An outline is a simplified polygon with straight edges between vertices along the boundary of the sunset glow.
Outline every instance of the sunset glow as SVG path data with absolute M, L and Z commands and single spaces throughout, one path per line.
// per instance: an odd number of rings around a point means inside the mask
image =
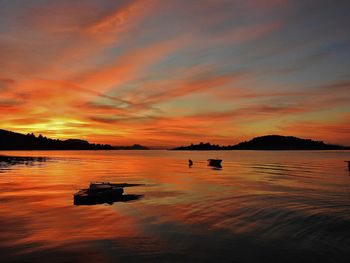
M 350 63 L 349 4 L 345 1 L 294 1 L 290 0 L 210 1 L 160 1 L 154 0 L 110 1 L 85 0 L 69 1 L 0 1 L 0 128 L 22 133 L 32 132 L 54 138 L 82 138 L 91 142 L 118 145 L 140 144 L 155 147 L 168 147 L 204 141 L 221 144 L 234 144 L 252 137 L 268 134 L 291 135 L 339 144 L 350 145 Z

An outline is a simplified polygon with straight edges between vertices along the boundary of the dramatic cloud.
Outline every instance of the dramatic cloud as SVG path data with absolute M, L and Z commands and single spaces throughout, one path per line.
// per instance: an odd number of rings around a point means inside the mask
M 78 137 L 101 143 L 122 144 L 139 143 L 159 148 L 208 140 L 214 143 L 231 144 L 253 136 L 275 133 L 309 137 L 333 143 L 350 144 L 348 132 L 350 109 L 350 38 L 348 32 L 349 17 L 347 11 L 350 6 L 347 2 L 267 0 L 238 1 L 234 0 L 172 1 L 146 0 L 100 1 L 96 0 L 58 1 L 28 1 L 5 1 L 0 3 L 0 128 L 22 132 L 40 133 L 57 138 Z

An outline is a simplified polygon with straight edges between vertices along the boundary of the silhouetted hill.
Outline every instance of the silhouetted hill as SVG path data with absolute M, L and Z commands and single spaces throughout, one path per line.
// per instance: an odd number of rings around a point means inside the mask
M 113 146 L 113 149 L 118 150 L 149 150 L 149 148 L 138 144 L 135 144 L 131 146 Z
M 170 149 L 173 150 L 199 150 L 197 151 L 204 150 L 223 150 L 223 147 L 225 146 L 213 145 L 209 143 L 205 143 L 201 142 L 200 144 L 192 144 L 188 146 L 181 146 L 176 148 Z
M 85 140 L 75 139 L 62 140 L 54 139 L 50 139 L 41 135 L 36 136 L 32 133 L 26 135 L 5 130 L 0 129 L 0 150 L 109 150 L 114 148 L 110 145 L 106 144 L 91 144 Z
M 350 147 L 346 147 L 337 145 L 326 144 L 321 141 L 316 141 L 309 139 L 303 139 L 291 136 L 268 135 L 266 136 L 256 137 L 249 141 L 242 142 L 236 145 L 221 146 L 217 145 L 213 145 L 209 143 L 202 143 L 195 145 L 191 144 L 190 146 L 183 146 L 172 149 L 173 150 L 341 150 L 350 149 Z
M 256 137 L 249 141 L 242 142 L 238 144 L 233 146 L 233 149 L 241 150 L 335 150 L 347 148 L 342 146 L 326 144 L 322 141 L 316 141 L 309 139 L 303 139 L 291 136 L 268 135 L 266 136 Z

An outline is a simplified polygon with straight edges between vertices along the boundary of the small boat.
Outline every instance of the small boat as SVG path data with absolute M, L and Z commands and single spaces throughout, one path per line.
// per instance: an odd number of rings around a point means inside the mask
M 211 166 L 217 167 L 221 167 L 221 164 L 222 160 L 220 159 L 208 159 L 207 162 L 208 160 L 208 165 Z
M 101 204 L 106 203 L 111 204 L 115 202 L 127 202 L 140 199 L 144 196 L 142 195 L 128 194 L 124 195 L 124 187 L 130 187 L 141 186 L 145 184 L 135 184 L 121 183 L 117 184 L 108 182 L 91 182 L 88 189 L 82 189 L 73 195 L 73 201 L 74 205 L 90 205 Z
M 107 200 L 122 196 L 124 191 L 123 187 L 118 184 L 114 184 L 107 182 L 93 182 L 95 183 L 90 183 L 90 185 L 88 189 L 82 189 L 78 191 L 78 192 L 74 194 L 74 203 L 78 203 L 85 202 L 92 200 L 104 200 L 109 201 Z

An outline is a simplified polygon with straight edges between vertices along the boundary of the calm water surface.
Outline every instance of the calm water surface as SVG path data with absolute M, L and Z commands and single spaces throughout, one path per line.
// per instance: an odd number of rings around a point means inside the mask
M 324 151 L 271 152 L 267 151 L 196 152 L 150 151 L 48 151 L 22 152 L 0 152 L 4 155 L 43 156 L 50 157 L 46 162 L 14 165 L 10 167 L 0 166 L 0 262 L 116 262 L 122 260 L 133 262 L 337 262 L 350 262 L 350 174 L 344 161 L 350 159 L 350 152 Z M 87 187 L 90 181 L 105 181 L 146 184 L 142 186 L 124 189 L 127 194 L 143 195 L 143 198 L 129 202 L 83 206 L 73 206 L 73 195 L 78 189 Z M 219 170 L 210 169 L 206 164 L 205 159 L 217 157 L 224 159 L 223 168 Z M 195 161 L 191 169 L 187 165 L 188 157 Z

